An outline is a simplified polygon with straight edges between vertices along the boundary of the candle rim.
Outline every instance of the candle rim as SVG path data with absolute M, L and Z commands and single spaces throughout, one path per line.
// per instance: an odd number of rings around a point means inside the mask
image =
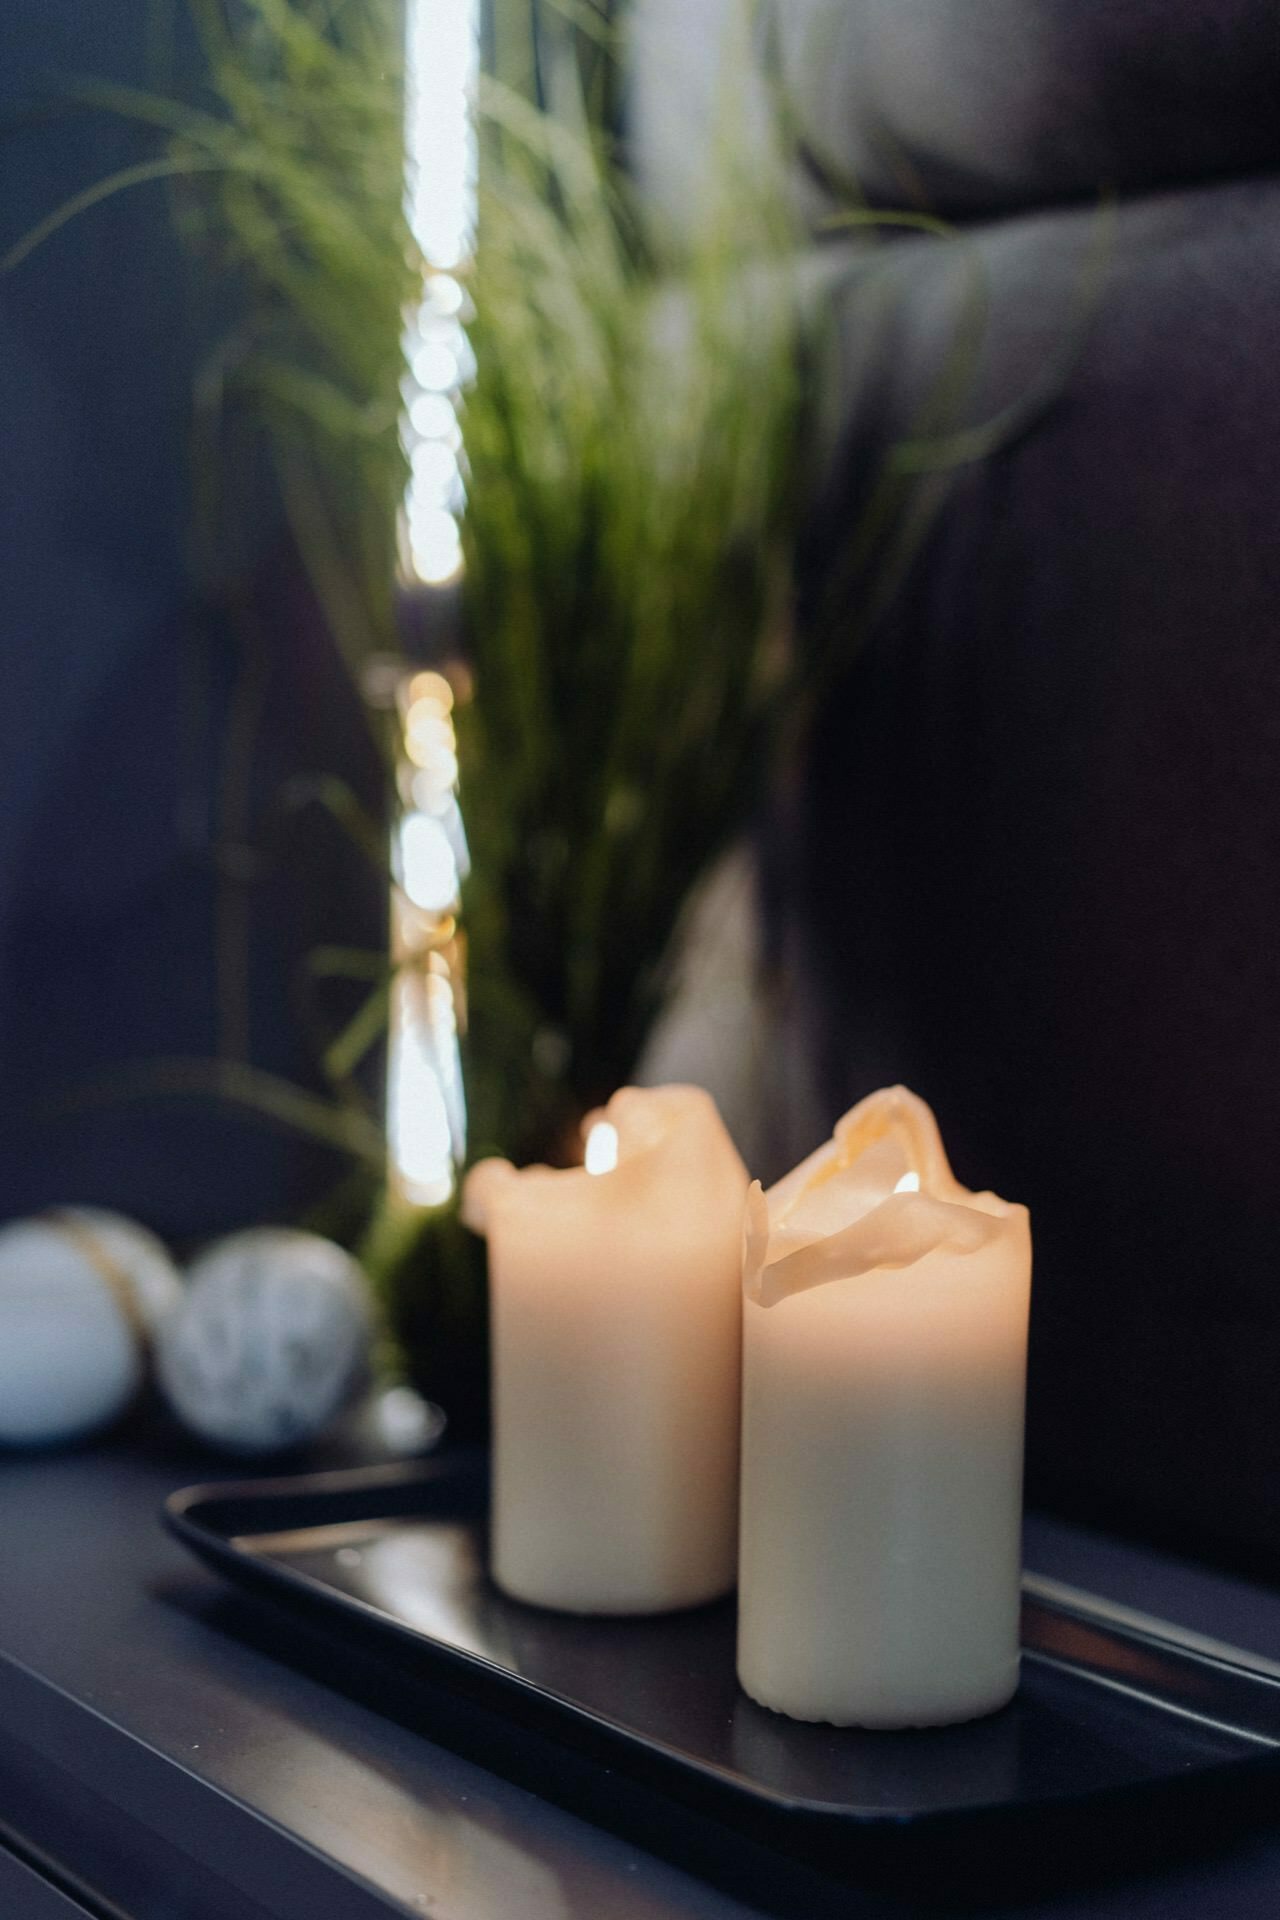
M 747 1299 L 767 1307 L 796 1293 L 843 1278 L 853 1279 L 879 1268 L 901 1270 L 944 1248 L 961 1258 L 1030 1223 L 1026 1208 L 988 1191 L 973 1192 L 959 1183 L 951 1169 L 934 1114 L 925 1101 L 904 1086 L 896 1085 L 867 1095 L 836 1123 L 832 1136 L 766 1193 L 758 1180 L 749 1189 L 744 1231 L 743 1283 Z M 896 1136 L 904 1139 L 911 1170 L 919 1175 L 918 1189 L 895 1189 L 833 1232 L 788 1226 L 789 1217 L 802 1198 L 851 1168 L 878 1141 Z
M 934 1252 L 945 1251 L 960 1259 L 989 1249 L 1028 1216 L 1026 1207 L 984 1193 L 1000 1210 L 968 1206 L 913 1192 L 892 1194 L 836 1232 L 771 1250 L 777 1238 L 768 1227 L 763 1190 L 755 1181 L 748 1196 L 748 1221 L 744 1236 L 744 1292 L 751 1302 L 768 1308 L 793 1295 L 842 1280 L 855 1280 L 876 1271 L 900 1271 L 918 1264 Z
M 466 1175 L 462 1187 L 461 1219 L 473 1231 L 486 1236 L 492 1227 L 495 1207 L 554 1184 L 564 1194 L 576 1191 L 596 1201 L 602 1194 L 619 1191 L 615 1177 L 626 1172 L 640 1176 L 656 1157 L 673 1149 L 673 1133 L 701 1119 L 710 1123 L 728 1157 L 736 1164 L 744 1192 L 748 1178 L 712 1095 L 704 1088 L 680 1082 L 618 1089 L 604 1106 L 590 1110 L 580 1125 L 584 1141 L 592 1127 L 603 1122 L 614 1126 L 618 1135 L 618 1160 L 608 1176 L 588 1170 L 585 1161 L 566 1168 L 535 1162 L 522 1167 L 497 1157 L 478 1161 Z M 646 1110 L 663 1124 L 645 1125 Z
M 799 1198 L 849 1168 L 878 1139 L 897 1136 L 905 1141 L 909 1166 L 920 1174 L 922 1191 L 950 1194 L 966 1193 L 953 1174 L 933 1111 L 921 1097 L 900 1083 L 870 1093 L 836 1121 L 830 1136 L 767 1192 L 771 1219 L 780 1227 Z

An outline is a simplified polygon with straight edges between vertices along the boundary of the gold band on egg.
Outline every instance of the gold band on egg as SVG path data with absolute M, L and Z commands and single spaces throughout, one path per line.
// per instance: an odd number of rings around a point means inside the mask
M 150 1346 L 150 1330 L 141 1309 L 136 1290 L 128 1274 L 112 1256 L 92 1227 L 70 1210 L 50 1209 L 40 1217 L 63 1235 L 90 1264 L 109 1290 L 140 1350 L 145 1354 Z

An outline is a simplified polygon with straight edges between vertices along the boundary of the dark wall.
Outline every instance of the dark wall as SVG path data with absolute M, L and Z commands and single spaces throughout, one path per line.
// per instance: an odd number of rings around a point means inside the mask
M 318 1083 L 302 988 L 307 950 L 321 939 L 375 945 L 382 939 L 382 889 L 330 824 L 282 806 L 283 783 L 296 771 L 349 769 L 376 801 L 377 780 L 353 698 L 299 579 L 268 482 L 256 476 L 254 564 L 237 584 L 242 617 L 192 592 L 189 454 L 193 382 L 233 309 L 234 295 L 178 245 L 166 186 L 133 186 L 80 216 L 0 279 L 0 409 L 5 451 L 0 512 L 0 1217 L 68 1200 L 118 1205 L 179 1238 L 297 1210 L 344 1170 L 341 1162 L 216 1099 L 142 1096 L 138 1090 L 159 1058 L 239 1055 L 291 1078 Z M 0 13 L 0 251 L 10 246 L 67 197 L 158 149 L 128 121 L 69 102 L 82 77 L 198 90 L 198 50 L 156 30 L 164 9 L 62 0 L 12 0 Z

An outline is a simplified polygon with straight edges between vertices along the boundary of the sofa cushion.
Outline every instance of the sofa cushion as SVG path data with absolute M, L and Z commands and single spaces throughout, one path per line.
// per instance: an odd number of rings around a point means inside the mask
M 817 141 L 880 204 L 922 204 L 942 213 L 965 215 L 1039 204 L 1108 189 L 1124 191 L 1267 168 L 1280 162 L 1280 13 L 1272 0 L 947 0 L 850 0 L 838 6 L 806 0 L 778 7 L 781 40 L 800 108 Z

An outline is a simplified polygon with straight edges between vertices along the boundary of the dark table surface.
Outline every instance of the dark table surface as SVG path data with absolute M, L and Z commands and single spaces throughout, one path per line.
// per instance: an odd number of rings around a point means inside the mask
M 161 1531 L 155 1515 L 163 1496 L 180 1485 L 231 1475 L 225 1465 L 136 1437 L 70 1455 L 0 1456 L 0 1911 L 6 1920 L 120 1912 L 146 1920 L 358 1920 L 404 1912 L 448 1920 L 725 1920 L 762 1912 L 867 1916 L 906 1911 L 883 1896 L 842 1889 L 781 1866 L 705 1822 L 654 1830 L 655 1851 L 618 1837 L 477 1762 L 487 1753 L 480 1733 L 468 1759 L 435 1740 L 387 1694 L 386 1680 L 308 1629 L 226 1590 Z M 1028 1521 L 1027 1562 L 1034 1570 L 1261 1654 L 1280 1659 L 1280 1593 L 1037 1516 Z M 1018 1914 L 1199 1920 L 1280 1912 L 1280 1811 L 1277 1828 L 1190 1864 L 1019 1905 Z

